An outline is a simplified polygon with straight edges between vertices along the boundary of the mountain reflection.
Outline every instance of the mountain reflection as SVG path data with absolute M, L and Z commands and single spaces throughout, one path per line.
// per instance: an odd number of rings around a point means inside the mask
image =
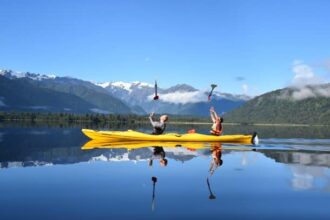
M 322 152 L 311 152 L 287 151 L 265 150 L 261 150 L 258 152 L 262 152 L 266 157 L 272 158 L 277 162 L 288 164 L 297 164 L 309 166 L 319 166 L 330 167 L 330 153 Z

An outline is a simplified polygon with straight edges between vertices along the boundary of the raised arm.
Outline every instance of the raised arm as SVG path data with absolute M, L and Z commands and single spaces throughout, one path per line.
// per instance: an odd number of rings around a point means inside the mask
M 213 113 L 216 119 L 217 117 L 218 119 L 218 116 L 215 110 L 213 108 Z
M 153 117 L 154 113 L 152 113 L 154 112 L 150 113 L 149 118 L 150 122 L 153 127 L 155 126 L 155 122 L 153 121 Z
M 210 109 L 210 116 L 213 123 L 215 123 L 216 119 L 214 116 L 214 109 L 212 106 Z

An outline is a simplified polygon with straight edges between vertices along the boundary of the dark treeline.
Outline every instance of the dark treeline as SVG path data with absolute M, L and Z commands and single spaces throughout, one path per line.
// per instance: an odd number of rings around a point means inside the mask
M 52 113 L 30 112 L 0 112 L 0 121 L 8 121 L 12 122 L 16 121 L 25 122 L 36 122 L 59 123 L 70 123 L 74 124 L 85 123 L 97 124 L 108 123 L 133 124 L 145 123 L 149 122 L 148 115 L 140 116 L 142 115 L 128 114 L 81 114 L 59 113 Z M 191 116 L 185 116 L 169 115 L 170 122 L 187 122 L 191 123 L 198 122 L 208 122 L 208 118 L 197 117 Z M 156 121 L 159 116 L 155 115 L 154 118 Z

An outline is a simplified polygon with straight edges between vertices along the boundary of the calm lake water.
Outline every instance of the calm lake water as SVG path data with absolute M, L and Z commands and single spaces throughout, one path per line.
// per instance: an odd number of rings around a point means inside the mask
M 217 147 L 211 147 L 207 143 L 202 149 L 191 146 L 170 147 L 162 146 L 148 146 L 135 149 L 119 148 L 81 150 L 81 148 L 88 140 L 80 131 L 79 127 L 55 127 L 8 125 L 0 125 L 0 220 L 21 219 L 185 219 L 211 218 L 216 219 L 330 219 L 330 132 L 328 127 L 292 127 L 288 128 L 270 127 L 249 127 L 225 126 L 226 134 L 259 132 L 260 144 L 256 146 L 248 146 L 223 144 Z M 195 126 L 178 126 L 170 125 L 169 131 L 183 132 Z M 208 126 L 201 126 L 196 130 L 206 133 Z M 126 130 L 124 126 L 110 127 L 115 130 Z M 167 159 L 167 166 L 160 164 L 162 159 Z M 134 128 L 144 132 L 150 128 Z

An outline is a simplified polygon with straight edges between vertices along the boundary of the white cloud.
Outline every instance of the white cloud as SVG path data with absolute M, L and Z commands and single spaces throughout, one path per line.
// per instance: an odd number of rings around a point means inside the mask
M 292 93 L 292 98 L 295 100 L 302 100 L 307 98 L 320 97 L 330 97 L 330 87 L 322 88 L 316 88 L 312 89 L 307 87 L 301 87 L 303 88 L 299 88 Z
M 319 84 L 323 84 L 327 81 L 315 73 L 312 67 L 306 64 L 299 60 L 295 60 L 293 63 L 292 68 L 294 75 L 291 86 L 293 91 L 290 95 L 290 92 L 286 90 L 281 93 L 278 97 L 280 99 L 286 99 L 291 98 L 295 101 L 303 100 L 308 98 L 321 97 L 330 97 L 330 86 L 318 85 Z
M 243 84 L 242 86 L 243 94 L 246 95 L 248 94 L 248 90 L 249 88 L 247 84 Z
M 192 103 L 205 102 L 207 101 L 207 97 L 204 92 L 200 91 L 186 92 L 180 92 L 178 91 L 176 92 L 164 94 L 159 94 L 159 96 L 162 101 L 171 103 L 176 104 L 183 104 Z M 147 99 L 151 100 L 153 99 L 153 95 L 151 95 L 147 97 L 149 98 Z
M 299 87 L 307 85 L 316 84 L 320 84 L 323 82 L 322 81 L 321 77 L 317 76 L 314 72 L 311 66 L 308 65 L 299 60 L 296 60 L 293 62 L 292 69 L 294 76 L 292 80 L 292 85 L 296 87 Z

